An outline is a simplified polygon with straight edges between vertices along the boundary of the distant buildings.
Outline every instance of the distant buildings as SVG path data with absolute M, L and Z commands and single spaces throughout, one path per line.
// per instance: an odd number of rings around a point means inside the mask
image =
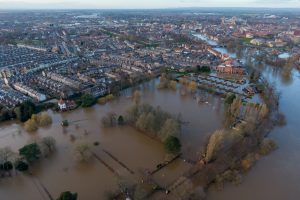
M 48 72 L 46 76 L 55 81 L 56 81 L 60 82 L 72 88 L 79 90 L 83 89 L 83 85 L 82 82 L 72 79 L 68 77 L 65 77 L 59 74 L 51 72 Z
M 13 84 L 13 86 L 16 90 L 21 92 L 27 95 L 40 102 L 46 100 L 46 95 L 38 92 L 38 91 L 35 90 L 27 86 L 22 83 L 17 83 Z
M 252 39 L 250 42 L 251 44 L 259 46 L 263 44 L 264 44 L 265 41 L 262 39 Z

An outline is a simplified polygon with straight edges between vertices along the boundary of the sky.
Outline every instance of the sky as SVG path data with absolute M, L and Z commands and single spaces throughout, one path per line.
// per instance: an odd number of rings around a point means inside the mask
M 126 9 L 130 8 L 134 9 L 141 8 L 170 8 L 193 7 L 264 7 L 287 8 L 300 8 L 300 0 L 0 0 L 0 9 L 66 9 L 68 8 L 73 9 L 91 9 L 89 8 L 98 9 Z

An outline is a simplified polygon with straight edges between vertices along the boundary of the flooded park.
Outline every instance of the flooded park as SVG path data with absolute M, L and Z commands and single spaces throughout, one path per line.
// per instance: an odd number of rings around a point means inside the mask
M 135 89 L 122 90 L 121 97 L 104 105 L 96 105 L 90 108 L 76 110 L 64 113 L 58 113 L 48 110 L 53 120 L 52 125 L 46 128 L 41 128 L 33 133 L 27 133 L 23 126 L 13 121 L 2 124 L 0 134 L 0 146 L 10 146 L 15 152 L 24 145 L 38 140 L 43 137 L 48 136 L 55 138 L 57 148 L 54 154 L 35 163 L 31 169 L 32 176 L 19 173 L 9 178 L 1 179 L 0 195 L 5 199 L 18 199 L 22 198 L 35 200 L 56 198 L 62 191 L 76 191 L 81 199 L 104 199 L 107 193 L 115 191 L 118 187 L 118 183 L 123 179 L 137 181 L 142 170 L 155 170 L 157 165 L 165 161 L 166 153 L 162 143 L 151 138 L 131 127 L 127 126 L 108 128 L 102 128 L 101 119 L 107 112 L 114 112 L 118 114 L 125 114 L 127 109 L 133 102 L 131 96 Z M 218 128 L 222 127 L 223 115 L 223 99 L 200 91 L 200 95 L 205 95 L 207 102 L 199 104 L 192 95 L 181 96 L 178 91 L 164 90 L 157 89 L 158 79 L 154 79 L 149 82 L 143 83 L 136 88 L 141 91 L 141 102 L 150 104 L 155 107 L 157 106 L 175 116 L 179 115 L 185 121 L 180 138 L 182 142 L 182 156 L 160 171 L 153 174 L 153 179 L 157 182 L 166 187 L 187 171 L 200 157 L 200 152 L 209 135 Z M 74 158 L 72 151 L 74 144 L 83 142 L 90 145 L 93 158 L 88 163 L 78 163 Z M 61 127 L 61 120 L 69 120 L 70 125 L 66 127 Z M 96 141 L 99 145 L 93 145 Z
M 32 200 L 49 199 L 54 199 L 63 191 L 73 191 L 78 193 L 80 199 L 105 199 L 108 193 L 116 191 L 123 180 L 133 183 L 139 181 L 144 171 L 152 172 L 152 179 L 161 186 L 166 188 L 188 171 L 201 157 L 201 152 L 211 133 L 223 127 L 224 113 L 224 98 L 199 90 L 195 95 L 182 96 L 178 90 L 157 89 L 159 79 L 155 79 L 122 91 L 120 97 L 103 105 L 98 104 L 90 108 L 81 108 L 70 112 L 60 113 L 48 111 L 53 121 L 52 125 L 32 133 L 26 132 L 22 124 L 12 121 L 1 124 L 0 133 L 0 147 L 10 146 L 16 153 L 22 146 L 37 141 L 46 136 L 52 136 L 56 141 L 56 151 L 52 155 L 37 162 L 30 168 L 30 174 L 14 173 L 9 177 L 0 180 L 0 196 L 4 199 L 28 199 Z M 297 153 L 300 147 L 299 122 L 300 111 L 299 102 L 300 75 L 298 71 L 290 70 L 288 78 L 279 68 L 268 66 L 262 66 L 260 70 L 265 79 L 272 83 L 281 94 L 279 110 L 285 115 L 287 124 L 282 127 L 277 127 L 270 132 L 269 137 L 275 140 L 279 148 L 268 156 L 263 158 L 244 176 L 241 184 L 237 186 L 227 183 L 222 191 L 216 191 L 213 187 L 208 190 L 207 199 L 211 200 L 242 199 L 266 199 L 279 200 L 284 199 L 293 200 L 299 198 L 300 176 L 299 172 L 300 158 Z M 135 90 L 141 91 L 141 102 L 160 108 L 176 117 L 180 116 L 184 122 L 181 133 L 180 138 L 182 144 L 181 155 L 165 167 L 157 170 L 157 166 L 167 160 L 167 154 L 162 143 L 144 134 L 131 126 L 118 126 L 110 128 L 101 127 L 101 119 L 109 112 L 114 112 L 118 115 L 125 115 L 129 106 L 133 104 L 132 97 Z M 89 145 L 92 156 L 89 162 L 81 163 L 75 160 L 72 150 L 76 143 L 85 143 Z M 70 124 L 67 128 L 60 125 L 63 120 L 68 120 Z M 196 96 L 205 97 L 205 101 L 198 103 Z M 228 53 L 225 48 L 215 48 L 222 53 Z

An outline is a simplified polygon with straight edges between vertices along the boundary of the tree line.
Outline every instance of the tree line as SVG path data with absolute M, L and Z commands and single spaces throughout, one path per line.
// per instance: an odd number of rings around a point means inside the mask
M 1 177 L 3 177 L 7 175 L 11 176 L 12 174 L 11 173 L 13 169 L 23 172 L 28 170 L 31 164 L 42 157 L 42 156 L 46 157 L 50 155 L 54 151 L 56 146 L 56 142 L 54 138 L 49 136 L 50 137 L 45 137 L 40 140 L 37 142 L 29 143 L 31 144 L 26 145 L 19 149 L 18 153 L 14 152 L 8 147 L 0 148 L 0 173 Z
M 155 108 L 148 104 L 135 104 L 130 107 L 127 110 L 125 119 L 127 120 L 125 121 L 139 130 L 154 138 L 156 138 L 163 142 L 168 153 L 179 153 L 181 146 L 179 139 L 181 131 L 181 126 L 180 119 L 173 116 L 169 113 L 164 111 L 159 107 Z
M 181 126 L 180 117 L 174 117 L 169 113 L 164 111 L 159 107 L 154 108 L 154 107 L 148 104 L 139 104 L 139 100 L 138 94 L 136 94 L 134 100 L 135 103 L 128 108 L 126 112 L 125 116 L 114 114 L 116 113 L 111 112 L 107 113 L 101 120 L 102 126 L 107 127 L 113 127 L 117 125 L 130 125 L 142 132 L 153 138 L 157 139 L 164 143 L 165 148 L 168 153 L 179 153 L 181 147 L 180 140 Z

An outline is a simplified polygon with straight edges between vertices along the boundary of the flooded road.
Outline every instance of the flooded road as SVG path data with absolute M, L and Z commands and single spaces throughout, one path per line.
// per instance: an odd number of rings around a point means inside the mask
M 18 174 L 0 180 L 0 199 L 28 199 L 33 200 L 50 199 L 49 195 L 55 199 L 63 191 L 69 190 L 78 193 L 80 199 L 87 199 L 91 200 L 104 199 L 108 191 L 115 192 L 120 179 L 137 180 L 140 171 L 155 169 L 157 165 L 165 160 L 166 156 L 162 143 L 150 138 L 130 127 L 101 128 L 100 120 L 108 112 L 113 112 L 124 115 L 126 110 L 132 103 L 132 99 L 128 97 L 132 95 L 132 89 L 124 90 L 120 98 L 105 105 L 99 105 L 86 109 L 79 109 L 66 113 L 56 113 L 49 111 L 54 123 L 48 128 L 40 128 L 36 133 L 27 133 L 20 124 L 13 122 L 2 123 L 0 131 L 0 147 L 10 146 L 16 153 L 20 147 L 31 142 L 36 141 L 45 136 L 53 136 L 56 140 L 57 151 L 49 157 L 36 162 L 31 169 L 33 175 Z M 157 90 L 158 79 L 139 85 L 142 95 L 141 101 L 156 106 L 160 106 L 162 110 L 167 111 L 176 116 L 180 113 L 183 121 L 187 122 L 182 131 L 183 154 L 190 159 L 197 159 L 203 144 L 211 133 L 222 126 L 223 114 L 223 99 L 206 94 L 208 103 L 198 104 L 192 95 L 180 96 L 179 91 Z M 165 185 L 169 184 L 184 173 L 191 166 L 180 159 L 155 175 L 155 179 Z M 72 149 L 75 143 L 88 143 L 94 156 L 89 163 L 79 163 L 75 161 Z M 70 121 L 70 126 L 64 129 L 60 124 L 63 119 Z M 94 146 L 93 142 L 99 142 L 100 146 Z M 75 140 L 71 141 L 71 135 Z

